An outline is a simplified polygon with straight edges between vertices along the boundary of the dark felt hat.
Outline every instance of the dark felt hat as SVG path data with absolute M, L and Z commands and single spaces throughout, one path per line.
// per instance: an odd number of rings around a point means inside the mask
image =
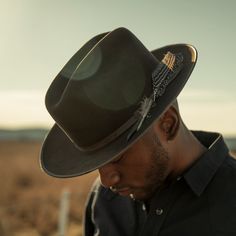
M 40 159 L 41 167 L 47 174 L 57 177 L 71 177 L 81 175 L 94 170 L 114 159 L 137 141 L 153 123 L 168 107 L 176 98 L 186 83 L 195 65 L 197 58 L 197 52 L 193 46 L 186 44 L 169 45 L 150 52 L 130 31 L 124 28 L 119 28 L 107 33 L 97 35 L 85 44 L 68 62 L 56 77 L 48 89 L 45 100 L 46 106 L 55 123 L 45 139 L 41 150 Z

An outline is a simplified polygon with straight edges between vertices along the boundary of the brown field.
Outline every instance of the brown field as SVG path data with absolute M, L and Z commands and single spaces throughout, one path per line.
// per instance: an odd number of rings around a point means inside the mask
M 60 203 L 60 199 L 63 192 L 67 190 L 70 192 L 70 206 L 68 220 L 67 235 L 71 236 L 78 235 L 82 235 L 82 219 L 86 197 L 93 181 L 97 174 L 93 173 L 80 177 L 69 179 L 58 179 L 48 176 L 41 171 L 38 159 L 41 143 L 36 142 L 0 141 L 0 171 L 1 175 L 0 182 L 1 189 L 0 194 L 0 235 L 9 236 L 15 236 L 58 235 L 58 223 Z
M 71 179 L 58 179 L 45 175 L 40 169 L 38 159 L 41 143 L 39 142 L 34 142 L 0 141 L 0 171 L 1 175 L 0 182 L 1 189 L 0 196 L 0 235 L 9 236 L 36 236 L 41 235 L 45 236 L 50 235 L 58 235 L 58 223 L 60 200 L 63 191 L 70 190 L 70 206 L 67 232 L 67 236 L 82 235 L 82 219 L 86 197 L 91 185 L 97 174 L 94 172 L 84 176 Z

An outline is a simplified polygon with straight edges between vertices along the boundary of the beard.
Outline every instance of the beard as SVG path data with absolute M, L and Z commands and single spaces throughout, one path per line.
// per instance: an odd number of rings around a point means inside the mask
M 153 133 L 152 138 L 149 142 L 149 146 L 150 154 L 149 153 L 150 161 L 150 168 L 146 171 L 146 175 L 145 176 L 146 182 L 145 186 L 141 188 L 133 189 L 133 193 L 131 194 L 131 198 L 139 200 L 145 201 L 151 198 L 154 194 L 154 193 L 160 189 L 165 186 L 169 168 L 169 157 L 167 152 L 163 147 L 160 142 L 157 136 Z

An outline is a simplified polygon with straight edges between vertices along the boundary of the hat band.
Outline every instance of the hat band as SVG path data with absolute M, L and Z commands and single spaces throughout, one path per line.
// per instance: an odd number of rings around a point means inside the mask
M 71 140 L 78 149 L 82 151 L 94 151 L 100 148 L 101 148 L 111 142 L 116 138 L 126 131 L 136 123 L 138 118 L 137 113 L 133 116 L 132 117 L 116 130 L 110 134 L 110 135 L 98 142 L 92 145 L 84 147 L 79 146 L 72 140 Z

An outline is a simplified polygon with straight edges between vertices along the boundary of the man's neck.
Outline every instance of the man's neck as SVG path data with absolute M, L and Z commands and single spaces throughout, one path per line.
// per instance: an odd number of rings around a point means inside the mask
M 201 157 L 203 153 L 207 150 L 207 148 L 201 144 L 197 138 L 193 135 L 191 131 L 185 130 L 187 131 L 182 131 L 185 133 L 180 134 L 178 138 L 174 141 L 176 143 L 169 144 L 173 146 L 171 148 L 170 146 L 170 151 L 171 169 L 170 176 L 174 178 L 175 178 L 183 174 L 188 168 L 192 166 L 195 161 Z

